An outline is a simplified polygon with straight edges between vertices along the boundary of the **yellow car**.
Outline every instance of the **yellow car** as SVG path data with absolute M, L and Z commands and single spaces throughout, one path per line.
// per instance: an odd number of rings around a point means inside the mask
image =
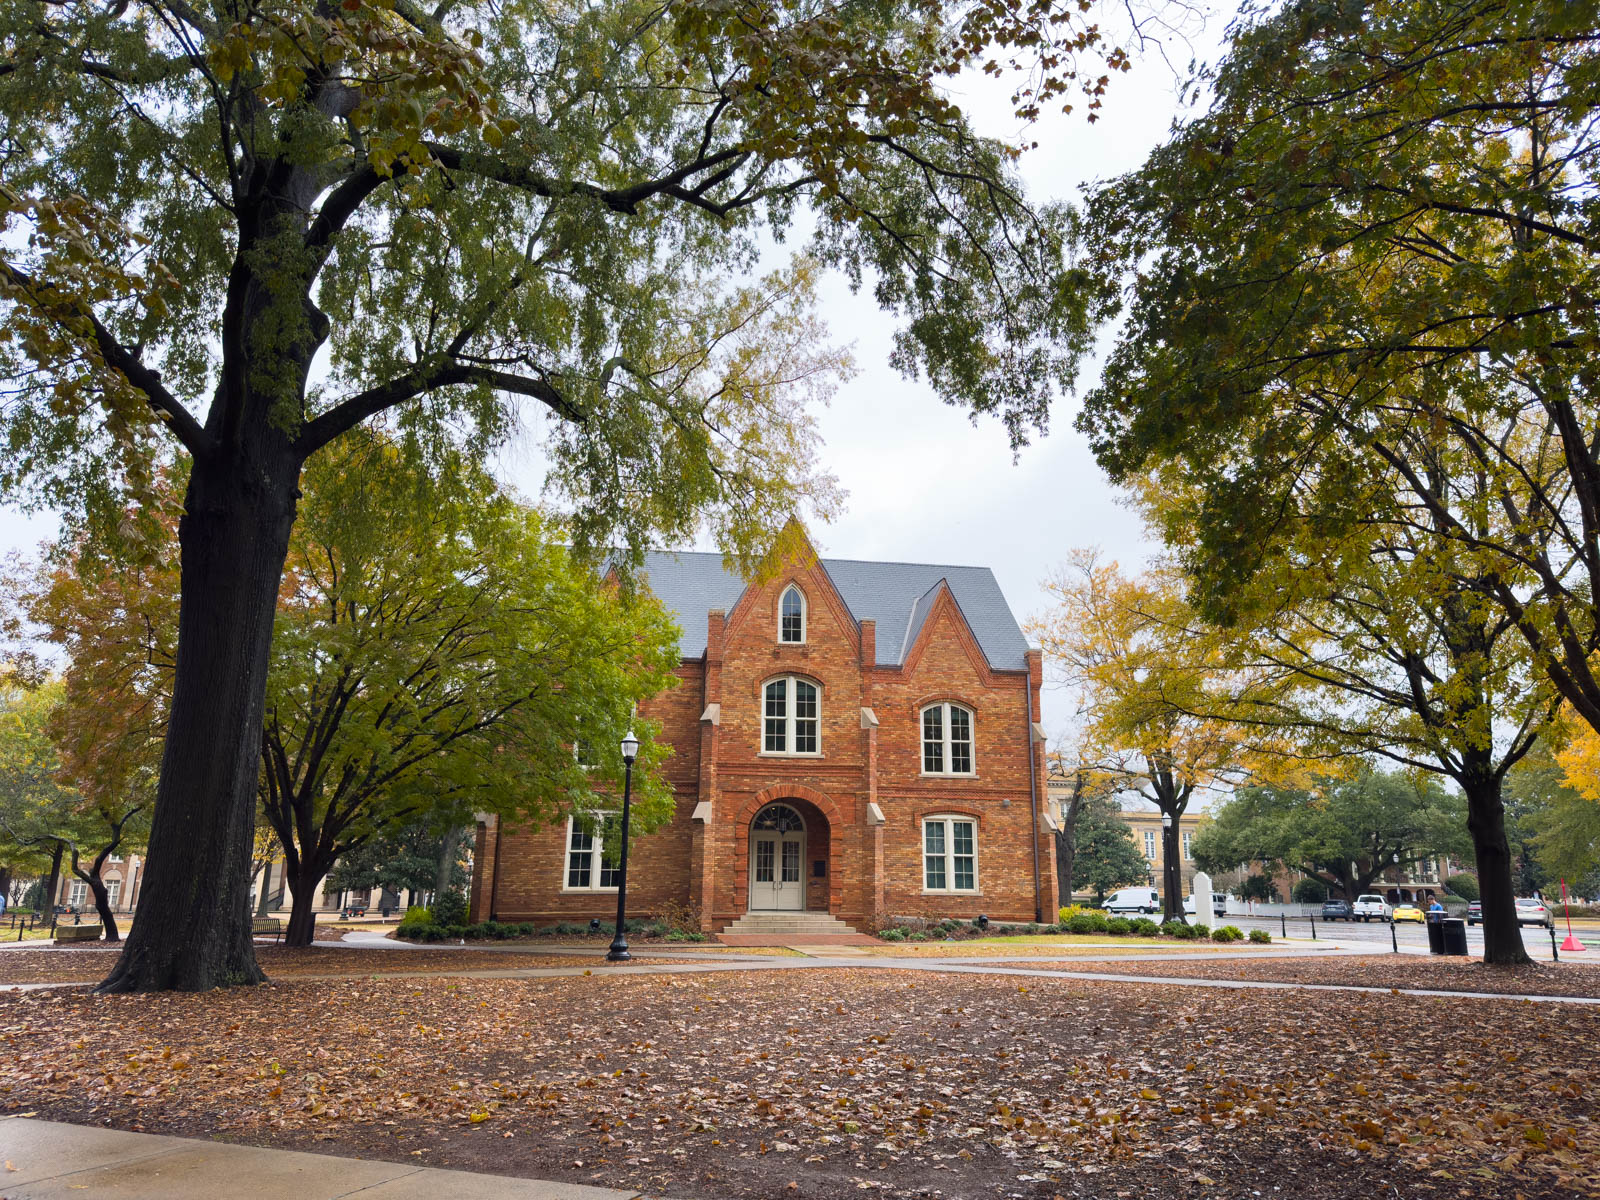
M 1414 904 L 1400 904 L 1395 907 L 1392 914 L 1393 922 L 1409 921 L 1422 923 L 1426 920 L 1423 911 Z

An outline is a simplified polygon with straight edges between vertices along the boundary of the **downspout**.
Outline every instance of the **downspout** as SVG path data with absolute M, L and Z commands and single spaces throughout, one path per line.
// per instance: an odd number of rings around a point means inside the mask
M 1035 891 L 1035 923 L 1043 923 L 1040 865 L 1039 820 L 1036 774 L 1035 751 L 1031 703 L 1031 670 L 1025 675 L 1024 698 L 1025 722 L 1025 742 L 1029 758 L 1030 790 L 1030 819 L 1032 839 L 1032 857 L 1033 883 Z
M 501 818 L 498 814 L 494 816 L 496 839 L 492 865 L 492 874 L 489 904 L 489 920 L 498 921 L 497 902 L 497 894 L 500 871 L 500 856 L 503 833 Z

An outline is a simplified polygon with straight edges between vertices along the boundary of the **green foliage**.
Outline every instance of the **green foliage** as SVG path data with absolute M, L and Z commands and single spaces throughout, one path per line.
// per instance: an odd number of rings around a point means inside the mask
M 1192 842 L 1195 859 L 1205 870 L 1229 870 L 1265 860 L 1284 863 L 1326 883 L 1334 882 L 1352 896 L 1365 891 L 1397 855 L 1403 864 L 1438 854 L 1467 855 L 1472 851 L 1463 799 L 1426 778 L 1420 782 L 1404 774 L 1364 771 L 1349 779 L 1323 782 L 1317 789 L 1259 787 L 1243 788 L 1217 809 Z M 1245 882 L 1245 898 L 1264 899 L 1254 875 Z
M 1120 887 L 1145 881 L 1149 865 L 1137 848 L 1132 831 L 1118 815 L 1120 808 L 1114 799 L 1092 795 L 1083 801 L 1077 821 L 1074 879 L 1092 889 L 1098 902 L 1103 901 L 1106 894 Z
M 1252 929 L 1249 933 L 1249 942 L 1257 944 L 1270 944 L 1272 941 L 1272 936 L 1268 931 L 1261 929 Z
M 1211 930 L 1209 925 L 1205 923 L 1195 923 L 1190 926 L 1194 931 L 1194 937 L 1202 939 L 1210 936 Z
M 905 929 L 898 927 L 890 927 L 879 931 L 878 936 L 881 940 L 892 942 L 900 942 L 905 941 L 907 937 L 907 933 Z
M 1445 881 L 1445 886 L 1449 892 L 1466 901 L 1480 900 L 1481 895 L 1476 876 L 1470 874 L 1462 873 L 1449 876 Z
M 1131 931 L 1134 936 L 1143 937 L 1153 937 L 1162 932 L 1162 926 L 1148 917 L 1138 917 L 1131 920 Z
M 1169 921 L 1162 924 L 1158 929 L 1161 934 L 1181 940 L 1192 940 L 1200 936 L 1199 932 L 1200 926 L 1191 925 L 1181 921 Z
M 1280 899 L 1277 888 L 1269 876 L 1257 874 L 1251 874 L 1244 879 L 1239 889 L 1240 899 L 1267 902 L 1274 902 Z
M 1223 943 L 1240 942 L 1245 936 L 1242 930 L 1235 926 L 1226 925 L 1213 930 L 1210 935 L 1212 941 Z
M 1328 898 L 1328 889 L 1326 884 L 1321 880 L 1310 878 L 1304 878 L 1296 882 L 1291 892 L 1291 898 L 1295 903 L 1310 904 L 1320 904 Z
M 463 924 L 468 911 L 468 901 L 462 892 L 452 890 L 440 894 L 435 900 L 430 910 L 433 922 L 441 926 L 453 926 Z
M 1112 917 L 1107 920 L 1105 932 L 1114 936 L 1127 936 L 1135 933 L 1134 922 L 1127 918 L 1119 917 Z

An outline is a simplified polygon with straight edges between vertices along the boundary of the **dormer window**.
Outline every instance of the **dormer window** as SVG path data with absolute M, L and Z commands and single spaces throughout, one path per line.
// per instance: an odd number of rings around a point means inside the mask
M 973 750 L 973 721 L 971 711 L 957 704 L 939 703 L 922 710 L 923 774 L 942 774 L 969 775 L 974 773 Z
M 806 641 L 805 630 L 806 607 L 804 595 L 797 586 L 791 585 L 783 592 L 780 602 L 780 620 L 779 639 L 782 644 L 800 644 Z

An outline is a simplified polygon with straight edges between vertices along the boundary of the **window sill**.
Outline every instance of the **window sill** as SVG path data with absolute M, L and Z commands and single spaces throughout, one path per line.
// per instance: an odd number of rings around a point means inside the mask
M 560 890 L 560 894 L 571 894 L 580 895 L 603 894 L 615 895 L 619 889 L 615 887 L 571 887 L 563 886 Z
M 782 752 L 762 751 L 758 753 L 758 757 L 769 758 L 781 758 L 820 759 L 824 757 L 823 752 Z
M 982 898 L 983 894 L 981 890 L 975 889 L 932 889 L 924 888 L 921 894 L 925 895 Z
M 945 780 L 949 779 L 962 780 L 978 780 L 978 772 L 930 772 L 925 770 L 919 773 L 919 778 Z

